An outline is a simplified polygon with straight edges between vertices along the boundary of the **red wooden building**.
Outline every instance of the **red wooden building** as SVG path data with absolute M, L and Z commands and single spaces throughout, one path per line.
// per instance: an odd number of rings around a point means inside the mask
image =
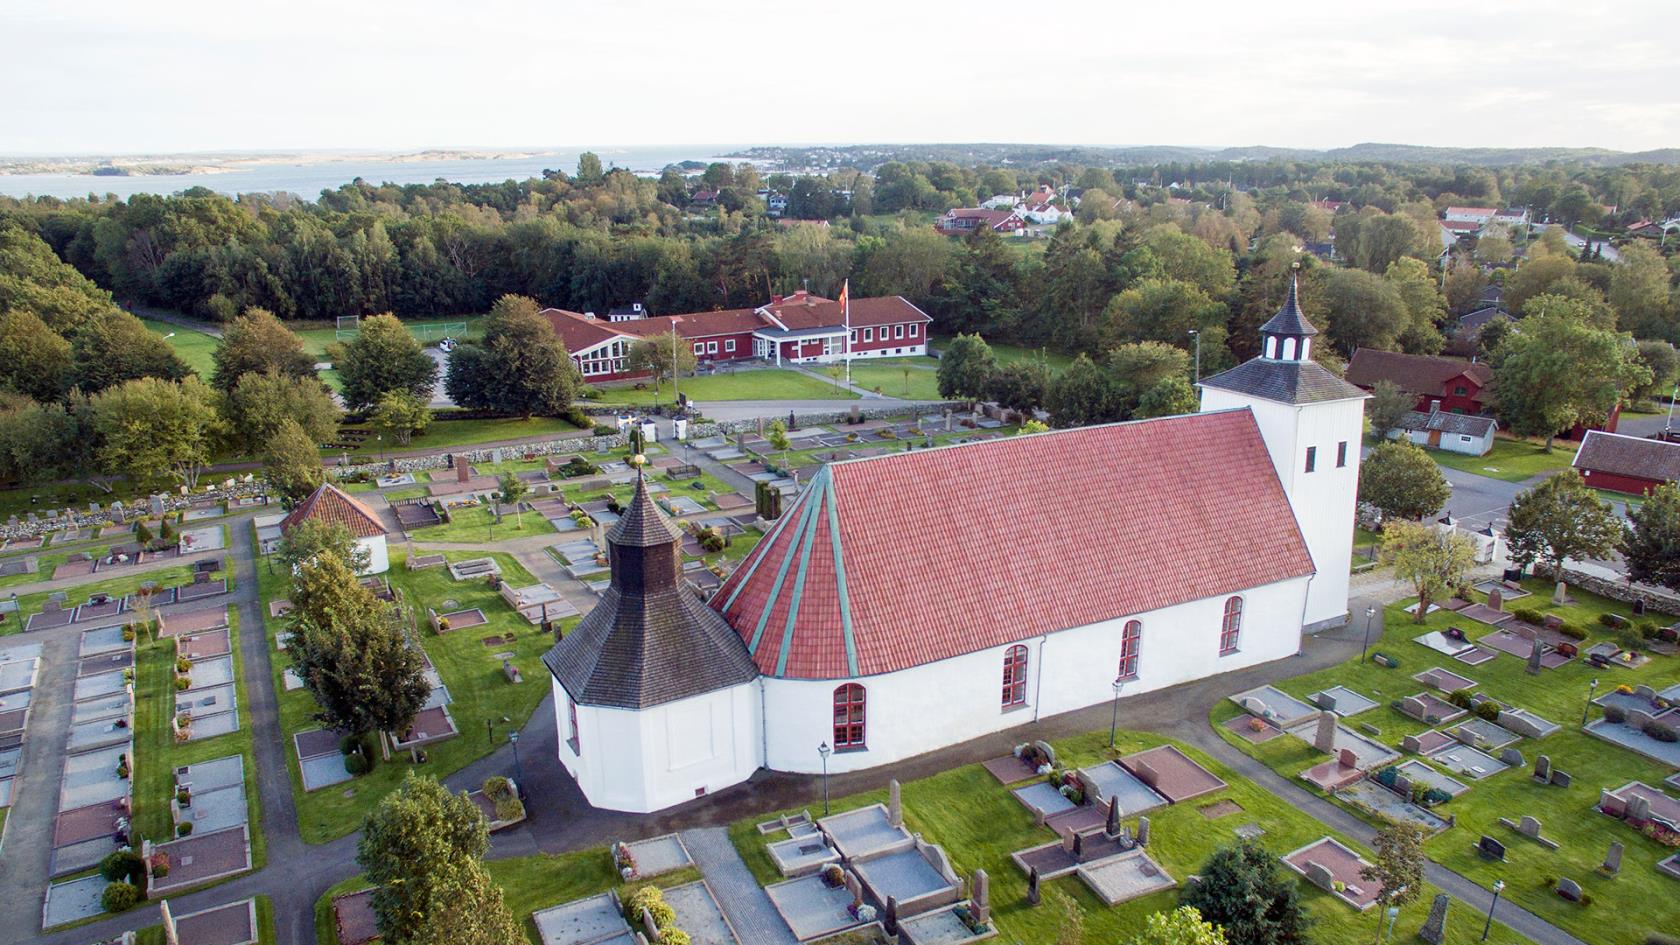
M 1426 414 L 1436 407 L 1443 412 L 1474 415 L 1488 412 L 1492 402 L 1492 370 L 1487 364 L 1453 358 L 1414 355 L 1364 348 L 1356 350 L 1345 372 L 1345 380 L 1369 392 L 1381 381 L 1389 381 L 1416 397 L 1415 410 Z
M 1645 495 L 1660 485 L 1680 479 L 1680 444 L 1593 430 L 1586 432 L 1572 464 L 1590 486 L 1633 495 Z

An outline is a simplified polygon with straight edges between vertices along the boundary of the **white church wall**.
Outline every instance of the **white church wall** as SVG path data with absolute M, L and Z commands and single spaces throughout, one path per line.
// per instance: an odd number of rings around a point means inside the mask
M 1006 708 L 1001 705 L 1005 645 L 891 673 L 853 680 L 866 688 L 866 749 L 836 751 L 829 759 L 830 772 L 861 770 L 893 762 L 1052 715 L 1110 701 L 1119 663 L 1124 623 L 1133 618 L 1143 622 L 1138 675 L 1122 687 L 1121 715 L 1124 719 L 1126 697 L 1293 655 L 1299 650 L 1301 613 L 1308 581 L 1303 577 L 1244 591 L 1244 621 L 1238 651 L 1223 657 L 1217 654 L 1225 595 L 1024 640 L 1028 650 L 1026 705 Z M 833 743 L 832 699 L 835 688 L 850 680 L 794 680 L 764 678 L 768 768 L 809 774 L 821 771 L 820 743 Z
M 389 568 L 388 544 L 386 536 L 378 535 L 359 539 L 356 544 L 368 553 L 368 566 L 358 573 L 364 575 L 385 573 Z

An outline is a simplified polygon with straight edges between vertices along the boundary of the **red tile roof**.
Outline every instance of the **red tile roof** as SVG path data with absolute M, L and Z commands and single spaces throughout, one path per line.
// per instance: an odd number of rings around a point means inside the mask
M 1345 380 L 1367 390 L 1380 381 L 1389 380 L 1404 390 L 1417 394 L 1441 394 L 1444 384 L 1462 375 L 1467 377 L 1479 387 L 1486 387 L 1492 379 L 1492 369 L 1485 363 L 1442 357 L 1415 355 L 1364 348 L 1356 350 L 1345 372 Z
M 1250 411 L 1235 410 L 1077 429 L 835 463 L 822 468 L 800 498 L 711 600 L 746 642 L 762 672 L 796 678 L 837 678 L 889 672 L 1062 630 L 1308 575 L 1314 567 Z
M 1680 444 L 1594 430 L 1588 430 L 1571 465 L 1579 470 L 1605 473 L 1661 482 L 1680 480 Z
M 639 337 L 667 334 L 672 328 L 673 317 L 682 319 L 675 325 L 681 338 L 696 338 L 717 335 L 746 333 L 762 327 L 767 327 L 768 323 L 752 309 L 733 309 L 683 314 L 679 316 L 657 316 L 615 323 L 613 327 L 625 333 Z
M 816 296 L 801 296 L 797 295 L 764 307 L 791 330 L 816 327 L 840 327 L 846 322 L 839 302 Z M 921 322 L 930 322 L 931 318 L 901 296 L 853 298 L 850 305 L 850 326 L 865 327 L 886 324 Z
M 346 527 L 358 538 L 382 536 L 388 533 L 377 516 L 362 503 L 330 483 L 321 486 L 281 521 L 282 533 L 307 520 L 317 520 Z
M 627 323 L 613 323 L 591 318 L 581 313 L 555 308 L 547 308 L 541 312 L 549 321 L 568 353 L 577 353 L 622 336 L 615 328 Z

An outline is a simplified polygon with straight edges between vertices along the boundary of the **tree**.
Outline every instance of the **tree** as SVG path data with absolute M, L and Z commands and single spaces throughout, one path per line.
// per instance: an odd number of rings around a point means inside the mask
M 1468 539 L 1451 530 L 1404 520 L 1396 520 L 1383 525 L 1382 550 L 1385 560 L 1393 566 L 1396 579 L 1410 583 L 1419 601 L 1413 622 L 1423 623 L 1431 604 L 1445 599 L 1462 584 L 1475 563 L 1475 547 Z
M 1398 335 L 1397 342 L 1403 351 L 1416 354 L 1432 354 L 1441 350 L 1444 340 L 1438 325 L 1446 319 L 1445 300 L 1436 287 L 1436 280 L 1431 276 L 1428 265 L 1418 259 L 1405 257 L 1390 264 L 1384 274 L 1385 281 L 1394 286 L 1406 312 L 1406 320 Z
M 1552 567 L 1559 597 L 1563 592 L 1562 566 L 1567 559 L 1601 558 L 1618 548 L 1624 536 L 1624 528 L 1610 503 L 1599 500 L 1576 469 L 1566 469 L 1516 496 L 1509 507 L 1506 536 L 1511 560 L 1524 568 L 1543 560 Z
M 347 526 L 318 519 L 306 519 L 283 532 L 275 556 L 284 566 L 288 574 L 295 573 L 303 564 L 320 556 L 329 554 L 348 564 L 353 572 L 360 573 L 368 567 L 370 559 L 368 551 L 359 546 L 357 539 Z
M 424 433 L 433 418 L 427 403 L 405 391 L 392 390 L 381 395 L 369 417 L 369 422 L 380 436 L 398 445 L 407 446 L 416 433 Z
M 1451 489 L 1437 465 L 1422 448 L 1405 441 L 1387 441 L 1375 446 L 1361 465 L 1358 500 L 1370 505 L 1382 513 L 1385 522 L 1390 519 L 1420 519 L 1439 510 L 1450 496 Z
M 987 384 L 986 397 L 995 402 L 1002 408 L 1018 412 L 1022 418 L 1031 418 L 1035 410 L 1044 404 L 1051 378 L 1048 367 L 1040 360 L 1021 360 L 999 366 L 993 372 Z
M 291 579 L 292 620 L 288 654 L 298 675 L 318 706 L 314 718 L 332 731 L 350 736 L 376 731 L 403 735 L 430 695 L 430 686 L 424 677 L 425 659 L 419 647 L 411 641 L 394 610 L 358 582 L 355 571 L 334 552 L 323 552 L 300 564 Z
M 1608 294 L 1609 302 L 1617 314 L 1617 327 L 1641 338 L 1662 338 L 1674 341 L 1680 334 L 1675 323 L 1675 307 L 1670 295 L 1670 275 L 1667 263 L 1660 252 L 1646 243 L 1636 240 L 1622 249 L 1620 262 L 1613 268 Z
M 773 449 L 783 454 L 783 459 L 785 464 L 785 455 L 791 446 L 791 442 L 786 425 L 782 420 L 776 419 L 771 423 L 766 432 L 766 440 Z
M 997 363 L 989 346 L 979 334 L 959 334 L 941 351 L 937 375 L 938 392 L 942 398 L 977 400 L 987 395 L 991 378 L 997 369 Z
M 1051 384 L 1046 395 L 1045 405 L 1051 416 L 1051 423 L 1058 428 L 1070 428 L 1121 419 L 1120 402 L 1110 374 L 1082 353 Z
M 1379 440 L 1386 440 L 1391 432 L 1399 428 L 1404 416 L 1415 408 L 1416 397 L 1407 392 L 1392 381 L 1382 379 L 1373 386 L 1370 399 L 1366 405 L 1366 417 L 1370 422 L 1372 431 Z
M 1222 928 L 1230 945 L 1305 945 L 1308 920 L 1298 899 L 1296 881 L 1283 875 L 1276 858 L 1254 841 L 1244 840 L 1238 844 L 1219 848 L 1200 871 L 1200 881 L 1181 888 L 1180 905 L 1194 907 L 1203 919 Z
M 294 420 L 287 418 L 271 436 L 264 452 L 264 477 L 280 497 L 282 505 L 287 510 L 293 509 L 321 485 L 324 475 L 315 440 Z
M 346 409 L 354 413 L 366 411 L 378 402 L 380 396 L 389 391 L 402 391 L 428 403 L 436 383 L 438 367 L 413 335 L 394 315 L 387 313 L 361 318 L 357 335 L 348 342 L 335 345 L 331 351 L 341 384 L 341 393 Z
M 580 185 L 593 185 L 601 183 L 604 178 L 603 165 L 598 155 L 593 152 L 585 151 L 579 155 L 577 166 L 576 179 Z
M 214 369 L 210 382 L 215 388 L 225 393 L 230 392 L 245 374 L 271 373 L 297 377 L 313 377 L 315 360 L 305 349 L 303 340 L 289 329 L 268 309 L 252 307 L 225 327 L 221 340 L 213 354 Z
M 1673 392 L 1677 377 L 1680 373 L 1680 354 L 1670 342 L 1654 339 L 1644 339 L 1636 343 L 1638 361 L 1651 373 L 1651 380 L 1628 391 L 1631 398 L 1641 400 L 1660 398 Z
M 301 376 L 271 372 L 244 375 L 225 397 L 225 409 L 227 424 L 233 439 L 246 453 L 256 454 L 269 442 L 284 422 L 296 422 L 317 445 L 331 442 L 336 434 L 341 413 L 328 388 L 313 375 Z
M 7 387 L 41 402 L 58 400 L 68 388 L 72 377 L 72 361 L 71 344 L 30 311 L 11 310 L 0 314 L 0 387 Z
M 1401 821 L 1389 824 L 1377 832 L 1374 839 L 1375 863 L 1361 868 L 1360 879 L 1378 885 L 1377 902 L 1379 906 L 1400 907 L 1416 900 L 1423 891 L 1425 857 L 1422 849 L 1423 831 L 1417 824 Z M 1381 931 L 1384 908 L 1377 908 L 1377 945 L 1381 945 Z M 1420 604 L 1419 614 L 1426 608 Z
M 1404 301 L 1394 283 L 1372 273 L 1357 269 L 1333 269 L 1324 276 L 1321 301 L 1326 315 L 1326 333 L 1339 352 L 1350 357 L 1360 347 L 1395 351 L 1399 337 L 1409 324 L 1409 315 Z
M 1457 257 L 1446 274 L 1444 292 L 1449 310 L 1455 315 L 1464 315 L 1481 307 L 1481 297 L 1488 284 L 1487 278 L 1480 268 L 1463 261 L 1461 257 Z
M 1671 482 L 1663 484 L 1650 492 L 1645 502 L 1630 512 L 1631 527 L 1627 532 L 1622 548 L 1630 580 L 1680 590 L 1680 485 Z
M 484 881 L 481 860 L 488 848 L 488 825 L 480 809 L 464 793 L 452 795 L 436 779 L 408 773 L 400 787 L 383 798 L 366 820 L 357 848 L 357 862 L 374 887 L 372 903 L 381 937 L 396 945 L 466 942 L 475 945 L 516 945 L 523 937 L 494 884 Z
M 453 399 L 462 406 L 516 416 L 529 420 L 533 415 L 558 416 L 568 411 L 579 384 L 577 368 L 535 301 L 523 296 L 505 295 L 498 299 L 485 319 L 483 341 L 478 345 L 461 344 L 451 354 L 446 388 Z
M 501 474 L 498 481 L 498 489 L 496 495 L 497 501 L 513 505 L 516 515 L 516 526 L 522 529 L 522 511 L 520 507 L 520 502 L 529 491 L 529 486 L 514 471 L 510 470 Z
M 690 343 L 684 340 L 674 331 L 639 339 L 632 343 L 628 352 L 626 365 L 628 372 L 649 372 L 655 385 L 656 397 L 664 380 L 695 371 L 697 360 Z
M 1144 419 L 1193 413 L 1198 410 L 1199 401 L 1195 390 L 1184 377 L 1169 377 L 1158 382 L 1142 392 L 1131 415 L 1131 419 Z
M 1144 279 L 1113 298 L 1108 304 L 1104 314 L 1109 326 L 1109 336 L 1116 341 L 1156 341 L 1183 347 L 1191 344 L 1191 330 L 1203 331 L 1222 327 L 1228 315 L 1226 307 L 1192 284 L 1169 279 Z M 1216 346 L 1203 345 L 1209 354 L 1218 350 Z
M 1533 256 L 1520 267 L 1507 283 L 1503 299 L 1514 314 L 1530 314 L 1526 307 L 1529 300 L 1537 296 L 1546 294 L 1555 283 L 1574 275 L 1577 263 L 1566 254 L 1553 254 L 1547 253 Z
M 139 319 L 125 312 L 112 310 L 92 317 L 76 331 L 71 341 L 74 379 L 81 390 L 91 394 L 113 387 L 125 381 L 149 377 L 175 381 L 192 373 L 163 337 L 150 331 Z
M 1514 433 L 1546 437 L 1546 448 L 1549 452 L 1557 434 L 1579 423 L 1602 423 L 1627 390 L 1648 382 L 1650 373 L 1638 360 L 1636 350 L 1626 337 L 1559 314 L 1525 317 L 1498 347 L 1494 369 L 1494 386 L 1501 419 Z
M 167 474 L 189 488 L 195 488 L 203 468 L 210 463 L 221 427 L 215 405 L 215 394 L 195 376 L 176 382 L 150 377 L 127 381 L 96 396 L 91 404 L 93 426 L 101 440 L 97 456 L 101 469 L 111 475 L 126 475 L 137 484 Z
M 1227 945 L 1227 939 L 1223 930 L 1218 926 L 1204 920 L 1197 910 L 1189 906 L 1181 906 L 1169 912 L 1154 912 L 1147 917 L 1144 931 L 1130 940 L 1128 945 Z
M 1081 945 L 1085 942 L 1084 927 L 1084 914 L 1074 899 L 1066 893 L 1056 887 L 1046 887 L 1043 892 L 1043 900 L 1048 911 L 1054 918 L 1054 923 L 1057 929 L 1055 945 Z

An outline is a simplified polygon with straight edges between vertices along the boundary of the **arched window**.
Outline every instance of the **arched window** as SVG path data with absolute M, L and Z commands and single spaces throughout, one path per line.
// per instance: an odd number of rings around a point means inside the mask
M 568 693 L 567 699 L 569 739 L 568 743 L 574 754 L 581 755 L 581 735 L 578 720 L 577 705 Z
M 1276 359 L 1278 354 L 1278 339 L 1274 336 L 1267 336 L 1265 339 L 1265 357 Z
M 1219 646 L 1219 655 L 1226 655 L 1237 651 L 1240 638 L 1243 604 L 1243 600 L 1239 595 L 1227 598 L 1224 607 Z
M 1282 343 L 1282 354 L 1281 359 L 1286 360 L 1290 360 L 1294 359 L 1295 355 L 1296 342 L 1294 338 L 1285 338 Z
M 1118 678 L 1123 679 L 1135 678 L 1138 674 L 1139 652 L 1142 625 L 1140 621 L 1132 620 L 1126 623 L 1123 629 L 1122 644 L 1118 667 Z
M 1008 648 L 1004 656 L 1001 703 L 1004 708 L 1025 704 L 1028 657 L 1027 647 L 1023 645 L 1014 645 Z
M 833 744 L 835 749 L 860 748 L 865 746 L 866 697 L 865 688 L 858 684 L 846 684 L 835 688 L 833 695 Z

